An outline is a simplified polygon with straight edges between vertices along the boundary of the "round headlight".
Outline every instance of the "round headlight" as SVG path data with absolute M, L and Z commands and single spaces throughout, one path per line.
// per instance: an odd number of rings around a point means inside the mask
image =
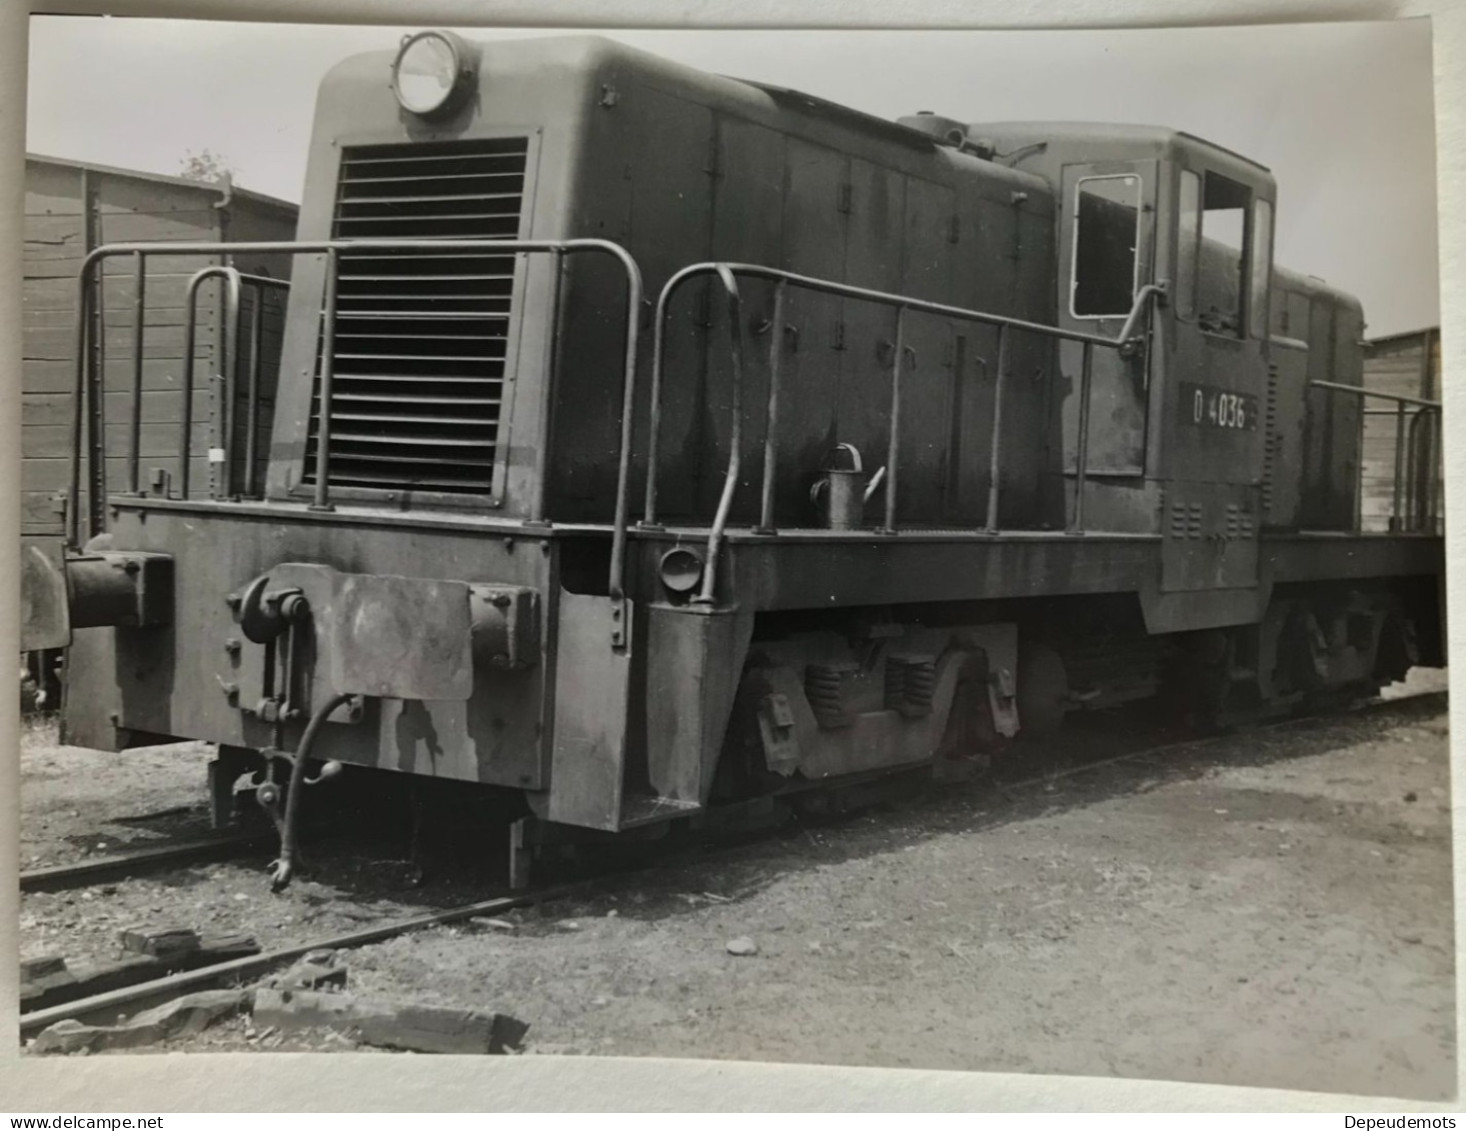
M 425 117 L 446 112 L 455 108 L 469 88 L 472 71 L 471 52 L 463 41 L 451 33 L 440 31 L 424 31 L 407 38 L 400 48 L 393 65 L 393 88 L 399 102 L 406 111 Z
M 663 584 L 670 592 L 680 594 L 691 592 L 701 581 L 704 569 L 703 560 L 697 552 L 683 547 L 678 547 L 665 552 L 659 564 L 659 574 Z

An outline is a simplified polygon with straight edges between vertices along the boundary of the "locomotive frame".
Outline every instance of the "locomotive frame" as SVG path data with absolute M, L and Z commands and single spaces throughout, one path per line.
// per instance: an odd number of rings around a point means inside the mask
M 1271 263 L 1272 176 L 1252 161 L 1175 130 L 1064 124 L 962 124 L 930 114 L 888 123 L 798 93 L 707 76 L 595 39 L 475 48 L 434 32 L 453 50 L 455 102 L 421 115 L 393 96 L 400 54 L 349 59 L 324 82 L 296 243 L 114 245 L 93 251 L 80 275 L 68 544 L 30 552 L 25 578 L 26 647 L 69 647 L 65 740 L 108 750 L 176 736 L 219 743 L 214 802 L 221 820 L 239 774 L 258 770 L 286 842 L 275 882 L 291 877 L 295 813 L 310 764 L 327 760 L 476 783 L 518 793 L 537 821 L 613 833 L 661 824 L 793 783 L 922 766 L 953 770 L 1020 731 L 1053 728 L 1067 710 L 1165 693 L 1213 722 L 1377 684 L 1444 655 L 1443 547 L 1430 506 L 1373 535 L 1357 529 L 1360 400 L 1358 303 Z M 224 428 L 208 499 L 143 476 L 134 444 L 125 491 L 108 493 L 100 447 L 106 406 L 88 359 L 90 275 L 103 260 L 130 256 L 142 283 L 150 257 L 291 255 L 296 263 L 264 484 Z M 1439 428 L 1435 403 L 1390 396 L 1402 438 Z M 885 451 L 880 480 L 828 462 L 842 448 Z M 1203 231 L 1210 210 L 1241 218 L 1230 249 Z M 866 523 L 862 504 L 881 491 L 881 519 Z

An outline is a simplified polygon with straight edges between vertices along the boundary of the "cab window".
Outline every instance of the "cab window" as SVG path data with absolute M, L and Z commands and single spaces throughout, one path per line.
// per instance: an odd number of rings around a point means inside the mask
M 1131 311 L 1137 282 L 1141 183 L 1139 177 L 1133 174 L 1081 178 L 1076 187 L 1071 313 L 1076 317 L 1123 317 Z
M 1245 185 L 1208 171 L 1204 176 L 1199 227 L 1200 241 L 1195 288 L 1195 302 L 1198 326 L 1205 332 L 1230 337 L 1244 337 L 1244 297 L 1246 293 L 1248 216 L 1252 195 Z

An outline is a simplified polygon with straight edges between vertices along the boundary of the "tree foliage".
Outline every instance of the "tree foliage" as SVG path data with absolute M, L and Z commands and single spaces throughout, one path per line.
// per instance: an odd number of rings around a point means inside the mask
M 205 148 L 196 153 L 192 150 L 188 150 L 181 162 L 180 176 L 187 180 L 211 184 L 219 184 L 233 179 L 237 172 L 229 162 L 226 156 Z

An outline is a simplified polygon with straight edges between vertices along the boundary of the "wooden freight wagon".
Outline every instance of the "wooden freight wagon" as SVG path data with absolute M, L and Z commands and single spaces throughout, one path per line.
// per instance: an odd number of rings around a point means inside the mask
M 22 418 L 22 541 L 60 537 L 64 526 L 58 495 L 67 487 L 73 424 L 77 275 L 85 255 L 100 244 L 138 241 L 260 241 L 294 239 L 297 206 L 236 187 L 30 155 L 26 163 Z M 186 299 L 190 280 L 204 260 L 150 258 L 145 278 L 140 463 L 144 488 L 165 472 L 175 493 L 181 490 L 179 433 L 183 416 Z M 107 484 L 110 491 L 127 488 L 132 439 L 129 421 L 133 393 L 136 279 L 132 262 L 108 259 L 100 292 L 92 301 L 94 325 L 105 326 L 91 362 L 103 370 L 107 402 Z M 188 495 L 201 496 L 224 489 L 208 451 L 219 446 L 226 328 L 226 280 L 215 277 L 197 285 Z M 256 422 L 258 464 L 264 466 L 274 399 L 284 307 L 284 286 L 241 286 L 238 341 L 232 366 L 236 404 L 243 406 L 258 352 L 257 377 L 262 394 Z M 259 256 L 232 265 L 243 273 L 288 281 L 291 264 L 289 256 Z M 247 424 L 246 412 L 232 413 L 235 434 Z M 264 297 L 256 332 L 255 306 L 261 293 Z
M 1400 513 L 1394 528 L 1438 533 L 1443 491 L 1438 477 L 1440 436 L 1438 415 L 1424 414 L 1417 425 L 1408 419 L 1400 430 L 1395 409 L 1381 402 L 1371 405 L 1364 419 L 1361 521 L 1363 530 L 1391 530 L 1391 515 Z M 1440 331 L 1436 326 L 1369 339 L 1364 344 L 1364 385 L 1380 393 L 1439 401 L 1442 392 Z

